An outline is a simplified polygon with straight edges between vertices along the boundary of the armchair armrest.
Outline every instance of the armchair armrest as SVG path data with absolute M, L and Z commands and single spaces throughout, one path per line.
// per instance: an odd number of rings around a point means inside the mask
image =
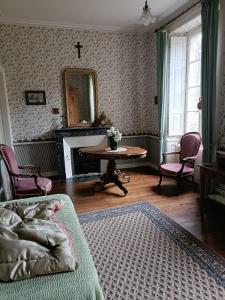
M 164 156 L 178 154 L 180 154 L 180 150 L 179 152 L 166 152 L 162 154 Z
M 185 164 L 189 162 L 190 161 L 195 161 L 195 160 L 197 156 L 196 154 L 196 156 L 188 157 L 187 157 L 183 159 L 182 158 L 181 164 L 182 162 L 182 166 L 179 172 L 178 173 L 178 174 L 182 174 L 183 172 L 183 171 Z
M 11 176 L 13 176 L 19 178 L 32 178 L 37 179 L 37 175 L 33 174 L 18 174 L 11 172 L 9 172 Z
M 26 164 L 18 167 L 20 168 L 18 169 L 27 170 L 25 169 L 32 170 L 36 170 L 36 171 L 39 177 L 40 176 L 41 177 L 40 171 L 40 167 L 33 164 Z
M 18 167 L 20 168 L 18 169 L 33 169 L 37 168 L 37 166 L 32 164 L 26 164 Z
M 194 156 L 190 157 L 187 157 L 183 159 L 182 158 L 182 162 L 187 162 L 191 160 L 195 160 L 197 157 L 198 156 Z

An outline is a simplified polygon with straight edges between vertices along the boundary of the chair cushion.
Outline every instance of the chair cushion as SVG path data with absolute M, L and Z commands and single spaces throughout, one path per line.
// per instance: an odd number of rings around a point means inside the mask
M 29 193 L 36 192 L 37 194 L 38 190 L 37 187 L 33 178 L 20 178 L 19 180 L 15 182 L 15 186 L 16 192 L 20 193 L 24 193 L 28 194 Z M 38 177 L 37 180 L 38 185 L 44 190 L 47 192 L 51 191 L 52 187 L 52 182 L 50 179 L 42 177 Z
M 182 164 L 180 163 L 166 163 L 168 164 L 163 164 L 160 166 L 161 172 L 164 175 L 172 176 L 176 176 L 177 174 L 180 170 L 182 166 Z M 183 175 L 192 174 L 194 172 L 194 168 L 191 167 L 187 165 L 184 165 L 183 173 L 182 173 Z

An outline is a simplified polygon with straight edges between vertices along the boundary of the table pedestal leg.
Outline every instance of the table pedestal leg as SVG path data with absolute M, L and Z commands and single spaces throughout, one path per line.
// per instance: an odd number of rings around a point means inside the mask
M 115 160 L 109 160 L 108 163 L 106 173 L 102 175 L 101 182 L 99 183 L 103 186 L 109 183 L 115 183 L 126 195 L 128 192 L 128 190 L 123 186 L 123 182 L 120 179 L 121 175 L 122 176 L 126 179 L 126 182 L 129 182 L 130 179 L 129 176 L 124 176 L 119 169 L 118 170 L 116 164 Z

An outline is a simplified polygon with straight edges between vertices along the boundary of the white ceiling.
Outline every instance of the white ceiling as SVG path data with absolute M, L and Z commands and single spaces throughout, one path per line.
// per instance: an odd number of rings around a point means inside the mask
M 0 0 L 0 21 L 3 22 L 22 23 L 31 24 L 69 26 L 86 29 L 125 30 L 138 29 L 137 20 L 141 13 L 144 5 L 144 0 L 135 0 L 131 1 L 127 0 Z M 152 14 L 157 17 L 157 21 L 159 21 L 166 17 L 190 1 L 188 0 L 149 0 L 149 3 L 152 10 Z

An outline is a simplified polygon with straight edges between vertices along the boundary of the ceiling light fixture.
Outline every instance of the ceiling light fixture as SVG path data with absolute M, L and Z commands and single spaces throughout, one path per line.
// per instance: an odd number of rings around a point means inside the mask
M 141 25 L 147 26 L 151 23 L 154 23 L 156 19 L 156 18 L 152 16 L 151 12 L 151 8 L 148 5 L 148 4 L 147 0 L 145 2 L 145 6 L 143 7 L 143 11 L 141 16 L 138 20 L 138 24 Z

